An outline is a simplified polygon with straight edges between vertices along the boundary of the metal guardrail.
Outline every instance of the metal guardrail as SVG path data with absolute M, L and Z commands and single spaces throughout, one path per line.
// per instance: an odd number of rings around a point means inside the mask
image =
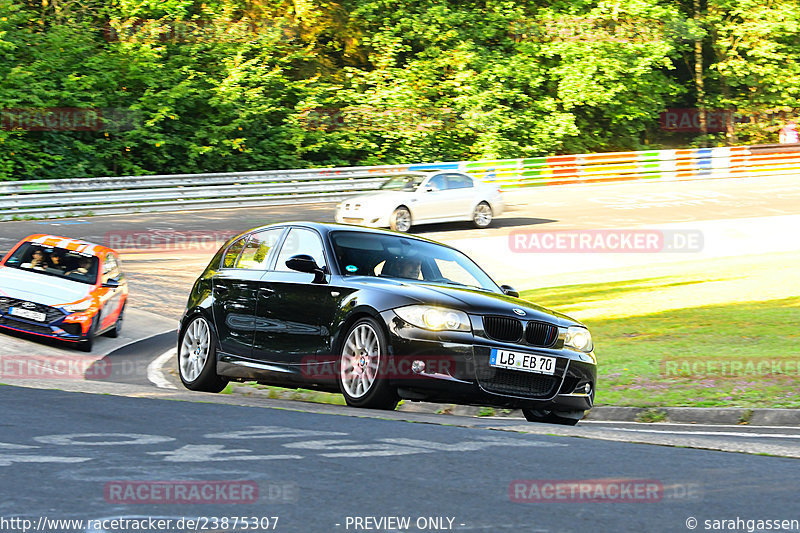
M 226 173 L 136 176 L 27 181 L 0 183 L 0 220 L 45 218 L 142 212 L 158 212 L 339 201 L 360 192 L 377 189 L 390 175 L 417 170 L 451 169 L 469 173 L 485 181 L 496 183 L 506 190 L 522 187 L 646 179 L 677 180 L 800 173 L 800 144 L 794 145 L 769 145 L 722 148 L 586 154 L 517 159 L 398 165 Z

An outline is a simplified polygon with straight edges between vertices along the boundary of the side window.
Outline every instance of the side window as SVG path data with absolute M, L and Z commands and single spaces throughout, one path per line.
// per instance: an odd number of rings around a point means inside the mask
M 240 253 L 244 246 L 247 236 L 244 236 L 233 243 L 229 246 L 226 252 L 222 262 L 222 268 L 233 268 L 235 265 Z
M 252 234 L 241 254 L 237 263 L 234 263 L 237 268 L 257 270 L 266 270 L 268 267 L 268 261 L 272 256 L 271 252 L 273 248 L 277 243 L 284 229 L 282 228 L 274 228 Z
M 292 228 L 286 238 L 281 249 L 275 269 L 279 271 L 292 271 L 285 264 L 288 259 L 295 255 L 302 254 L 309 255 L 314 258 L 318 266 L 323 267 L 326 265 L 322 243 L 318 234 L 314 231 L 302 228 Z
M 426 186 L 427 188 L 431 188 L 435 191 L 440 191 L 446 189 L 445 175 L 437 175 L 429 180 Z
M 473 183 L 472 179 L 466 176 L 458 174 L 448 174 L 447 177 L 448 189 L 456 189 L 471 188 L 473 187 Z

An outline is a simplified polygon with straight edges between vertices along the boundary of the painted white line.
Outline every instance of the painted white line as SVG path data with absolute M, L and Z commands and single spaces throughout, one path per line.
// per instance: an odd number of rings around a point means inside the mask
M 628 421 L 595 420 L 585 419 L 580 422 L 581 427 L 588 424 L 601 425 L 634 425 L 642 427 L 654 426 L 663 427 L 661 426 L 680 427 L 705 428 L 712 428 L 717 429 L 728 428 L 743 429 L 747 428 L 760 429 L 800 430 L 797 426 L 780 426 L 741 424 L 702 424 L 692 423 L 664 422 L 648 423 Z M 507 420 L 512 417 L 506 417 Z
M 171 348 L 155 359 L 147 366 L 147 377 L 150 382 L 160 388 L 173 389 L 177 389 L 163 374 L 162 368 L 167 362 L 170 359 L 177 356 L 177 348 Z
M 613 428 L 602 428 L 611 431 L 649 433 L 675 435 L 717 436 L 749 437 L 766 438 L 800 439 L 800 435 L 769 433 L 724 432 L 719 432 L 701 431 L 697 432 L 691 431 L 664 431 L 644 429 Z

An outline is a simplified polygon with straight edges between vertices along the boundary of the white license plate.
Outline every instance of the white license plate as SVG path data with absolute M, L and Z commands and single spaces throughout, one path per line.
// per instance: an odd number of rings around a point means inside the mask
M 46 314 L 39 312 L 15 307 L 11 307 L 9 311 L 11 315 L 32 320 L 43 322 L 46 320 Z
M 505 350 L 493 349 L 491 351 L 489 364 L 494 367 L 522 371 L 552 375 L 555 371 L 556 363 L 556 358 L 547 356 L 517 352 Z

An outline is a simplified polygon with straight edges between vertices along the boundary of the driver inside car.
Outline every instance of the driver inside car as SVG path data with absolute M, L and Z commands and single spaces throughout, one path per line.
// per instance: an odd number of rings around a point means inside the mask
M 398 277 L 410 279 L 419 279 L 421 270 L 421 261 L 417 258 L 405 258 L 401 260 L 398 270 Z

